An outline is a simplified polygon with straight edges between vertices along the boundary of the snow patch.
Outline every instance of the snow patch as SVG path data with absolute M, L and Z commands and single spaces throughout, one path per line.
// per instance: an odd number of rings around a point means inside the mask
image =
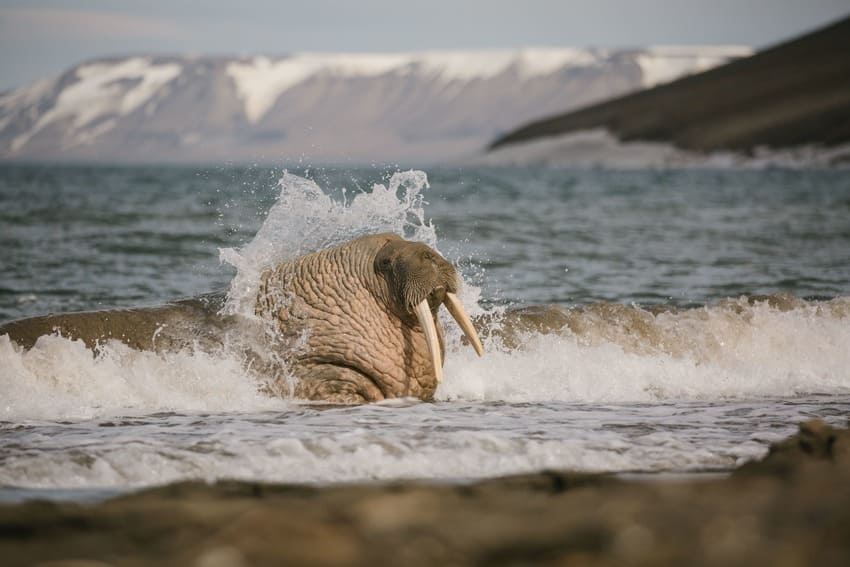
M 235 83 L 237 91 L 245 106 L 245 112 L 250 122 L 256 122 L 271 108 L 281 93 L 315 75 L 323 72 L 339 76 L 373 76 L 383 74 L 399 66 L 403 60 L 403 56 L 393 55 L 335 55 L 303 54 L 276 61 L 263 57 L 256 57 L 248 62 L 239 62 L 228 65 L 226 71 Z
M 101 117 L 127 115 L 145 103 L 161 88 L 180 74 L 182 67 L 177 63 L 155 64 L 148 58 L 137 57 L 115 62 L 98 62 L 79 67 L 76 71 L 77 81 L 63 89 L 53 108 L 46 112 L 31 129 L 13 140 L 11 148 L 13 152 L 19 150 L 37 133 L 51 123 L 63 119 L 72 119 L 68 134 L 77 136 L 65 144 L 72 145 L 88 142 L 108 129 L 99 124 L 89 132 L 80 132 L 88 125 L 100 121 Z
M 75 143 L 80 145 L 93 143 L 96 138 L 110 130 L 116 126 L 117 122 L 115 119 L 109 119 L 99 123 L 91 128 L 80 132 L 76 138 Z
M 228 64 L 226 71 L 234 82 L 239 96 L 245 106 L 245 114 L 251 122 L 256 122 L 269 111 L 282 93 L 314 76 L 323 75 L 348 78 L 359 77 L 373 77 L 391 73 L 406 74 L 420 73 L 446 83 L 457 81 L 468 81 L 492 78 L 513 67 L 524 78 L 550 74 L 565 66 L 586 66 L 596 64 L 604 55 L 603 51 L 572 48 L 528 48 L 524 49 L 465 51 L 436 51 L 388 54 L 374 53 L 301 53 L 275 61 L 265 56 Z
M 637 57 L 637 62 L 642 72 L 642 85 L 647 88 L 674 80 L 686 75 L 702 72 L 725 63 L 734 58 L 750 56 L 755 51 L 751 48 L 744 46 L 657 46 L 643 50 Z
M 55 86 L 56 79 L 46 79 L 35 82 L 26 87 L 5 92 L 0 95 L 0 110 L 4 110 L 18 106 L 25 106 L 35 102 Z
M 16 116 L 15 110 L 28 108 L 35 104 L 55 87 L 56 79 L 44 79 L 36 82 L 26 87 L 6 92 L 0 95 L 0 131 Z
M 411 60 L 410 65 L 419 65 L 427 73 L 435 75 L 444 81 L 467 81 L 492 78 L 512 67 L 524 78 L 550 74 L 565 66 L 586 66 L 596 64 L 600 58 L 600 53 L 592 50 L 572 48 L 526 48 L 517 50 L 493 50 L 464 52 L 436 51 L 409 55 Z

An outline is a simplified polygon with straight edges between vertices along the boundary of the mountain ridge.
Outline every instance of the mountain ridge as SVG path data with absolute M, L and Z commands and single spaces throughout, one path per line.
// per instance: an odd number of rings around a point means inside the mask
M 100 58 L 81 63 L 57 77 L 0 94 L 0 159 L 7 161 L 239 161 L 448 161 L 480 151 L 494 136 L 527 119 L 601 100 L 692 72 L 696 72 L 748 53 L 750 49 L 736 46 L 633 48 L 629 49 L 530 48 L 509 50 L 447 51 L 375 54 L 296 54 L 274 57 L 132 55 Z

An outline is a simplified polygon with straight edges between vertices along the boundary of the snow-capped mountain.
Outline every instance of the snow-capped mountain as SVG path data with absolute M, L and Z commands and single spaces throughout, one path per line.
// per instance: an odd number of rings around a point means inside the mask
M 140 56 L 104 59 L 81 64 L 59 77 L 0 94 L 0 160 L 179 161 L 289 161 L 428 162 L 453 161 L 481 150 L 493 137 L 524 122 L 667 81 L 750 54 L 749 47 L 668 47 L 623 50 L 552 48 L 473 51 L 443 51 L 395 54 L 300 54 L 284 57 L 253 57 L 249 58 Z

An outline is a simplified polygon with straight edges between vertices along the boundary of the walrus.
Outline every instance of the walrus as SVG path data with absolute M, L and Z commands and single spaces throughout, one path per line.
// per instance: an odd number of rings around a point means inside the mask
M 440 305 L 445 306 L 479 356 L 483 353 L 481 341 L 457 294 L 460 281 L 454 266 L 428 245 L 404 240 L 395 234 L 378 234 L 359 237 L 341 245 L 295 258 L 263 272 L 254 310 L 263 333 L 254 328 L 252 339 L 243 341 L 253 360 L 281 361 L 295 378 L 294 395 L 298 398 L 340 403 L 363 403 L 398 397 L 414 397 L 430 401 L 442 377 L 445 338 L 437 315 Z M 31 348 L 40 336 L 56 333 L 83 341 L 91 350 L 109 339 L 118 340 L 137 350 L 167 351 L 190 347 L 215 351 L 252 328 L 240 316 L 223 314 L 224 293 L 212 293 L 155 307 L 53 314 L 12 321 L 0 326 L 0 332 L 24 348 Z M 266 356 L 262 348 L 282 349 L 278 356 Z

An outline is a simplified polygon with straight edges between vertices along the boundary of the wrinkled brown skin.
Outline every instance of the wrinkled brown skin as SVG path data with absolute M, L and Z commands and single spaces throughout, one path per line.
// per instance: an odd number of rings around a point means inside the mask
M 457 292 L 457 274 L 455 268 L 427 245 L 406 241 L 392 233 L 361 237 L 340 246 L 303 256 L 277 266 L 263 275 L 256 310 L 258 314 L 275 322 L 284 340 L 306 336 L 306 343 L 284 356 L 298 379 L 295 392 L 297 398 L 343 403 L 360 403 L 407 396 L 431 400 L 437 385 L 421 326 L 413 313 L 413 306 L 427 297 L 440 339 L 440 349 L 444 349 L 442 330 L 436 313 L 447 292 Z M 150 308 L 97 311 L 42 316 L 12 321 L 0 327 L 0 335 L 6 334 L 23 348 L 31 348 L 40 336 L 58 332 L 69 338 L 83 340 L 90 349 L 109 339 L 117 339 L 134 348 L 155 351 L 175 350 L 194 344 L 211 352 L 222 347 L 223 335 L 238 325 L 235 318 L 218 315 L 224 296 L 211 294 Z
M 373 401 L 396 397 L 414 397 L 431 400 L 437 385 L 422 329 L 413 313 L 413 307 L 424 299 L 428 300 L 438 333 L 441 352 L 444 348 L 442 331 L 436 313 L 447 292 L 457 292 L 457 273 L 452 265 L 424 244 L 408 242 L 393 234 L 380 234 L 359 238 L 341 246 L 298 258 L 264 274 L 257 306 L 258 314 L 278 320 L 281 333 L 295 337 L 307 331 L 307 346 L 294 352 L 292 365 L 299 380 L 296 389 L 296 397 L 345 403 Z

